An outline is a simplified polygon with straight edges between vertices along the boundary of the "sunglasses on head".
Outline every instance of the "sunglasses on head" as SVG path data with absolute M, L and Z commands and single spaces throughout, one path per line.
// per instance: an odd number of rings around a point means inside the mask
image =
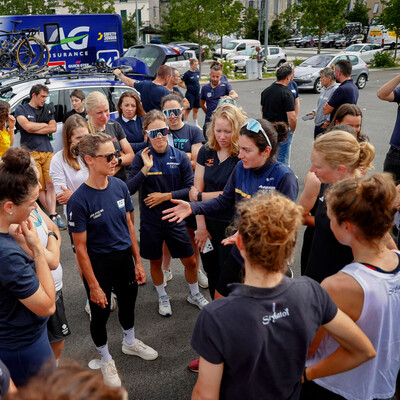
M 147 133 L 149 138 L 156 139 L 160 134 L 163 138 L 164 137 L 168 135 L 168 128 L 166 127 L 162 128 L 154 129 L 150 130 L 146 130 L 146 134 Z
M 100 157 L 105 158 L 108 163 L 109 163 L 115 158 L 119 158 L 120 156 L 120 150 L 117 150 L 113 153 L 104 154 L 98 155 L 92 155 L 92 157 Z
M 183 108 L 175 108 L 177 109 L 173 109 L 163 110 L 163 113 L 167 116 L 165 117 L 169 118 L 173 115 L 172 114 L 176 117 L 180 115 L 182 112 Z
M 258 133 L 261 132 L 265 138 L 267 142 L 269 147 L 272 149 L 272 146 L 269 138 L 265 132 L 261 125 L 257 120 L 253 119 L 249 119 L 241 126 L 245 128 L 254 133 Z

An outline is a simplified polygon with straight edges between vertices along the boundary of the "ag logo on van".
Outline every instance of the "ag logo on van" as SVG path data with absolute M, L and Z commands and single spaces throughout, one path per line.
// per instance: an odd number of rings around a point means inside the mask
M 60 27 L 52 32 L 49 42 L 52 43 L 51 47 L 53 48 L 54 46 L 61 45 L 62 50 L 68 51 L 69 50 L 82 50 L 87 48 L 88 46 L 89 33 L 90 27 L 88 26 L 78 26 L 70 31 L 67 37 L 65 35 L 64 28 Z

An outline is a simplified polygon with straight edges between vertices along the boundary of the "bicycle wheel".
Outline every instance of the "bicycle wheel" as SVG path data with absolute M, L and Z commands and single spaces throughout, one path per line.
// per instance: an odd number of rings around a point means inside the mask
M 46 44 L 40 39 L 31 37 L 32 38 L 25 39 L 20 45 L 17 50 L 17 59 L 19 64 L 22 68 L 26 70 L 32 68 L 36 71 L 40 71 L 45 68 L 48 64 L 50 56 L 49 50 Z
M 16 58 L 16 51 L 15 49 L 12 53 L 10 49 L 14 46 L 12 41 L 6 41 L 2 43 L 1 48 L 0 67 L 2 68 L 13 69 L 19 67 L 19 65 Z

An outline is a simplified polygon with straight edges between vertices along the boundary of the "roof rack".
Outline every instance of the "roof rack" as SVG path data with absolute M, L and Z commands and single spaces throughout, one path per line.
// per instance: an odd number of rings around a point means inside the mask
M 0 93 L 5 93 L 11 87 L 18 83 L 25 81 L 30 81 L 38 79 L 45 79 L 45 84 L 50 84 L 50 78 L 56 78 L 65 77 L 69 79 L 79 79 L 80 77 L 97 76 L 108 76 L 112 75 L 115 80 L 119 80 L 113 73 L 114 68 L 110 67 L 105 64 L 100 63 L 95 65 L 90 65 L 86 67 L 71 71 L 66 70 L 63 66 L 52 66 L 40 71 L 35 71 L 34 67 L 27 70 L 22 70 L 16 69 L 0 73 Z M 122 65 L 117 67 L 125 74 L 132 75 L 146 79 L 151 79 L 152 77 L 147 75 L 134 73 L 131 67 Z M 12 82 L 9 81 L 13 78 Z

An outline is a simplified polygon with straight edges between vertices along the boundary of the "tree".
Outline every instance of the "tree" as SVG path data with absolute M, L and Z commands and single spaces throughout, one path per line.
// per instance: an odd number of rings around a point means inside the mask
M 395 61 L 397 56 L 397 51 L 398 41 L 400 34 L 400 0 L 389 0 L 387 1 L 382 1 L 384 7 L 381 14 L 378 19 L 379 22 L 384 25 L 386 29 L 390 30 L 395 32 L 396 36 L 395 50 L 394 57 Z
M 369 24 L 369 20 L 368 11 L 370 11 L 370 8 L 366 7 L 362 2 L 359 1 L 355 3 L 353 10 L 347 13 L 346 18 L 348 21 L 353 22 L 360 22 L 363 26 L 367 26 Z
M 247 7 L 242 15 L 241 23 L 242 27 L 242 36 L 245 38 L 254 38 L 258 37 L 259 12 L 259 10 L 254 8 L 248 7 L 248 9 Z
M 219 0 L 211 3 L 213 8 L 208 8 L 207 11 L 209 13 L 209 17 L 207 25 L 209 31 L 220 38 L 221 46 L 221 54 L 222 56 L 223 36 L 225 35 L 229 36 L 230 35 L 237 32 L 239 30 L 241 23 L 240 18 L 243 8 L 242 3 L 237 0 L 234 1 L 230 0 Z
M 64 6 L 68 7 L 68 12 L 72 14 L 98 14 L 111 13 L 115 13 L 114 0 L 82 0 L 78 1 L 70 0 L 64 0 Z
M 268 33 L 268 40 L 269 44 L 279 44 L 290 37 L 290 34 L 287 28 L 285 27 L 284 22 L 280 14 L 279 16 L 275 18 L 269 28 Z
M 45 1 L 41 0 L 3 0 L 0 4 L 0 15 L 25 15 L 30 14 L 34 15 L 41 14 L 55 14 L 55 9 L 59 4 L 58 0 L 49 0 Z
M 212 0 L 186 0 L 182 2 L 179 0 L 171 0 L 168 9 L 168 14 L 164 18 L 166 22 L 166 29 L 163 29 L 163 38 L 168 38 L 168 41 L 175 40 L 187 40 L 186 37 L 194 34 L 199 47 L 199 54 L 201 54 L 201 46 L 209 33 L 210 21 L 213 15 L 211 10 L 213 10 L 215 6 Z M 200 76 L 201 74 L 201 59 L 199 59 L 199 64 Z M 176 36 L 172 36 L 175 32 Z
M 136 19 L 136 18 L 136 11 L 128 17 L 122 19 L 123 42 L 123 47 L 126 48 L 133 46 L 135 44 L 140 44 L 137 41 Z M 142 25 L 141 21 L 139 25 Z
M 298 10 L 302 13 L 300 20 L 301 25 L 311 33 L 318 34 L 319 39 L 318 48 L 318 54 L 320 53 L 322 33 L 323 34 L 330 31 L 335 31 L 344 26 L 344 20 L 342 17 L 349 0 L 302 0 L 298 6 L 297 4 Z

